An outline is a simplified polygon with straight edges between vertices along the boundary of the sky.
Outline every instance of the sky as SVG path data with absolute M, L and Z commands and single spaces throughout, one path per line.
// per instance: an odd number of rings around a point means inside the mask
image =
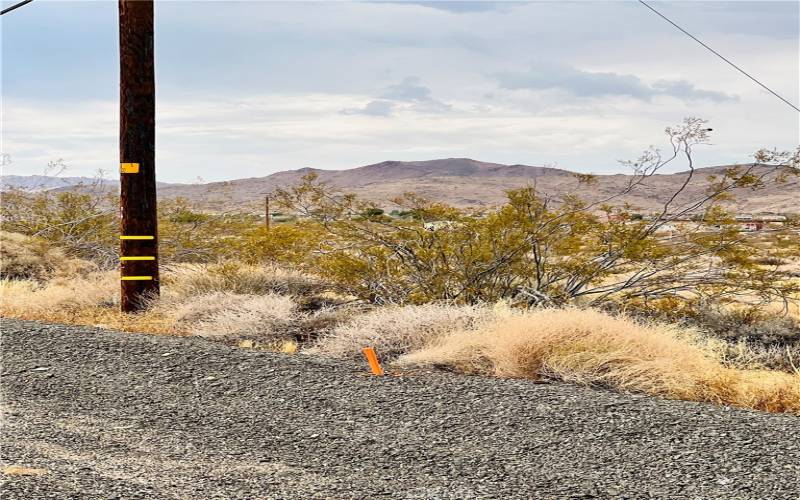
M 707 165 L 747 162 L 761 147 L 791 149 L 800 143 L 800 115 L 637 2 L 290 2 L 157 1 L 155 5 L 157 106 L 156 163 L 160 182 L 192 182 L 264 176 L 274 172 L 305 167 L 344 169 L 385 161 L 465 157 L 497 163 L 543 165 L 600 174 L 629 172 L 617 161 L 634 158 L 648 145 L 665 146 L 663 130 L 689 116 L 705 118 L 713 129 L 712 144 L 696 149 L 697 163 Z M 0 18 L 2 34 L 2 152 L 6 157 L 4 174 L 31 175 L 45 173 L 48 163 L 62 158 L 69 176 L 92 175 L 100 169 L 115 175 L 118 159 L 118 59 L 117 2 L 35 1 Z M 653 2 L 653 6 L 798 106 L 800 99 L 800 2 Z

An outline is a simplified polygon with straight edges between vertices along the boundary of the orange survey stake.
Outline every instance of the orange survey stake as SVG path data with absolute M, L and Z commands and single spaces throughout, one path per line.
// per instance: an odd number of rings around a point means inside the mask
M 383 368 L 381 366 L 378 360 L 375 350 L 371 347 L 363 347 L 362 351 L 367 359 L 371 368 L 373 375 L 380 376 L 384 374 Z

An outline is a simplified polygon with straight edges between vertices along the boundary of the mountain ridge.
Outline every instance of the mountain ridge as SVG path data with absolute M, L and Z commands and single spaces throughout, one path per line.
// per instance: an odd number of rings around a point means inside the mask
M 424 197 L 462 207 L 486 207 L 503 203 L 506 190 L 534 184 L 539 191 L 556 197 L 571 194 L 589 201 L 596 201 L 620 192 L 633 176 L 624 174 L 597 174 L 591 184 L 580 182 L 575 172 L 553 167 L 484 162 L 468 158 L 445 158 L 419 161 L 402 161 L 390 160 L 345 170 L 329 170 L 310 167 L 276 172 L 268 175 L 200 184 L 159 183 L 159 198 L 166 199 L 181 197 L 186 198 L 209 210 L 238 209 L 258 211 L 263 205 L 264 197 L 276 189 L 297 183 L 306 174 L 315 173 L 320 180 L 343 191 L 350 192 L 390 207 L 390 200 L 407 192 L 413 192 Z M 796 212 L 798 181 L 794 179 L 782 185 L 771 185 L 760 191 L 738 189 L 739 200 L 732 204 L 736 210 L 783 212 Z M 688 171 L 674 173 L 656 174 L 648 178 L 633 192 L 616 200 L 646 210 L 658 208 L 687 178 Z M 683 199 L 703 194 L 708 176 L 734 165 L 722 165 L 695 169 L 693 178 Z M 57 186 L 54 191 L 75 190 L 75 186 Z M 118 189 L 115 181 L 108 181 L 107 189 Z M 10 177 L 4 175 L 2 185 Z

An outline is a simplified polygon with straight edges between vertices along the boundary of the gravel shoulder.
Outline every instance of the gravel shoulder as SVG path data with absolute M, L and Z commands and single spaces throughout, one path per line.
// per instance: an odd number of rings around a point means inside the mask
M 41 469 L 38 475 L 2 475 L 2 499 L 138 498 L 147 499 L 476 498 L 649 498 L 800 499 L 800 418 L 701 404 L 663 400 L 565 385 L 417 372 L 379 378 L 367 375 L 365 366 L 304 355 L 283 355 L 234 348 L 200 339 L 142 335 L 2 319 L 2 465 Z

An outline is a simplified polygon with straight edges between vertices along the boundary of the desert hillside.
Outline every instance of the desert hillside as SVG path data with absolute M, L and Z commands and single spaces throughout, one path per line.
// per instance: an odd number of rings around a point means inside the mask
M 621 191 L 632 179 L 632 175 L 598 175 L 592 184 L 582 183 L 568 170 L 538 166 L 497 164 L 461 158 L 410 162 L 388 161 L 346 170 L 328 170 L 308 168 L 278 172 L 267 176 L 201 184 L 159 184 L 159 197 L 166 199 L 184 197 L 210 210 L 230 209 L 261 210 L 263 197 L 277 188 L 295 184 L 303 175 L 313 172 L 322 180 L 341 189 L 392 207 L 391 200 L 408 191 L 430 199 L 449 203 L 459 207 L 482 207 L 503 203 L 505 190 L 534 184 L 542 193 L 558 197 L 568 194 L 576 195 L 588 201 L 602 200 Z M 758 190 L 740 190 L 732 204 L 737 211 L 752 212 L 796 212 L 798 179 L 791 179 L 785 183 Z M 627 195 L 614 199 L 614 204 L 628 203 L 644 211 L 657 209 L 683 184 L 689 173 L 681 173 L 653 175 Z M 709 176 L 720 173 L 727 165 L 697 169 L 682 200 L 687 201 L 701 195 L 707 186 Z M 76 189 L 62 184 L 54 189 L 63 190 Z M 110 181 L 107 188 L 115 189 L 116 184 Z
M 580 183 L 573 173 L 567 170 L 537 166 L 496 164 L 461 158 L 411 162 L 388 161 L 347 170 L 300 169 L 275 173 L 269 176 L 197 185 L 174 185 L 161 188 L 161 196 L 168 198 L 180 196 L 217 208 L 247 207 L 260 210 L 264 195 L 279 187 L 294 184 L 305 174 L 315 171 L 322 180 L 342 189 L 390 206 L 389 200 L 408 192 L 461 207 L 489 206 L 502 203 L 506 190 L 533 184 L 541 191 L 557 197 L 572 194 L 591 201 L 600 200 L 619 192 L 630 182 L 632 175 L 599 175 L 593 184 Z M 790 182 L 756 191 L 742 190 L 734 204 L 738 211 L 766 212 L 796 212 L 798 180 L 793 178 Z M 615 203 L 629 203 L 646 211 L 655 209 L 666 201 L 685 180 L 688 172 L 653 176 L 628 195 L 617 199 Z M 726 166 L 716 166 L 697 170 L 688 189 L 686 200 L 699 196 L 706 188 L 709 176 L 720 173 Z

